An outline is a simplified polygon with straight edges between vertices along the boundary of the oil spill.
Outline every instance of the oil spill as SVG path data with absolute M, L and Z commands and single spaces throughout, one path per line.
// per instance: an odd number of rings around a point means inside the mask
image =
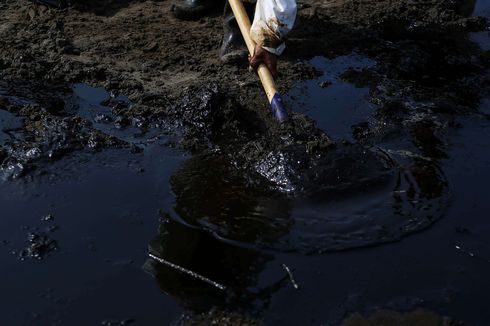
M 90 138 L 83 139 L 85 127 L 78 129 L 77 139 L 82 138 L 82 146 L 70 142 L 71 137 L 64 137 L 64 130 L 55 129 L 53 133 L 38 132 L 34 138 L 25 124 L 32 120 L 29 108 L 44 109 L 35 97 L 26 92 L 26 98 L 18 101 L 9 96 L 8 108 L 12 113 L 2 110 L 2 128 L 16 127 L 22 137 L 8 132 L 3 143 L 7 149 L 7 160 L 17 159 L 15 143 L 29 146 L 41 144 L 42 154 L 59 145 L 67 149 L 67 153 L 54 159 L 22 161 L 26 165 L 36 163 L 37 173 L 30 172 L 18 178 L 5 180 L 0 183 L 0 238 L 3 244 L 0 258 L 3 267 L 2 282 L 3 322 L 9 325 L 24 324 L 30 325 L 97 324 L 113 320 L 127 321 L 137 318 L 140 323 L 152 324 L 162 320 L 172 320 L 182 309 L 158 292 L 151 281 L 140 269 L 147 252 L 146 243 L 154 236 L 160 205 L 169 205 L 174 200 L 167 183 L 171 173 L 187 155 L 162 145 L 166 140 L 147 142 L 149 135 L 137 127 L 118 128 L 113 126 L 97 129 L 105 135 L 112 133 L 117 142 L 140 146 L 140 151 L 128 150 L 128 146 L 113 146 L 105 151 L 95 150 L 89 146 Z M 111 103 L 121 100 L 100 89 L 82 85 L 74 85 L 73 89 L 66 87 L 61 96 L 62 109 L 58 110 L 59 118 L 48 113 L 49 119 L 71 119 L 77 125 L 99 127 L 94 120 L 94 113 L 111 112 Z M 137 312 L 131 311 L 142 298 L 149 301 Z M 46 141 L 52 134 L 57 135 L 56 142 Z M 122 292 L 132 295 L 119 295 L 119 300 L 112 296 Z M 114 302 L 114 309 L 108 307 L 107 302 Z M 49 289 L 49 298 L 37 293 L 45 293 Z M 133 280 L 123 287 L 124 280 Z M 88 306 L 92 313 L 85 314 Z
M 152 134 L 139 120 L 129 121 L 118 114 L 122 111 L 131 111 L 132 104 L 126 97 L 110 94 L 101 88 L 93 87 L 83 84 L 76 84 L 69 87 L 54 85 L 40 85 L 36 83 L 16 82 L 0 90 L 0 95 L 5 107 L 0 111 L 3 127 L 0 137 L 2 149 L 2 159 L 0 171 L 4 180 L 13 179 L 45 173 L 46 163 L 60 160 L 77 152 L 92 153 L 109 148 L 126 148 L 133 152 L 138 152 L 151 138 L 157 139 L 162 130 L 153 127 Z
M 152 137 L 161 131 L 157 128 L 149 130 L 135 123 L 119 129 L 116 124 L 117 108 L 130 109 L 131 104 L 124 98 L 118 98 L 101 89 L 82 85 L 75 85 L 63 95 L 63 109 L 56 111 L 59 116 L 69 115 L 72 121 L 87 121 L 86 128 L 93 128 L 123 143 L 137 145 L 142 149 L 135 152 L 117 146 L 101 151 L 93 151 L 89 145 L 67 147 L 72 153 L 39 165 L 40 175 L 3 182 L 0 186 L 0 204 L 4 218 L 0 221 L 0 237 L 4 242 L 1 260 L 7 271 L 4 275 L 3 293 L 10 298 L 4 307 L 10 311 L 7 323 L 25 319 L 32 324 L 63 324 L 74 315 L 85 315 L 76 322 L 87 324 L 106 321 L 135 319 L 139 323 L 174 319 L 183 307 L 189 312 L 205 312 L 212 307 L 233 306 L 253 315 L 261 315 L 271 306 L 275 297 L 291 285 L 280 263 L 274 263 L 282 254 L 260 250 L 264 248 L 282 251 L 319 252 L 349 248 L 398 239 L 401 232 L 389 233 L 403 225 L 410 231 L 425 227 L 434 221 L 427 219 L 413 220 L 413 211 L 426 207 L 424 214 L 439 217 L 438 204 L 428 208 L 426 196 L 408 177 L 377 169 L 371 173 L 382 178 L 359 180 L 359 189 L 348 187 L 339 196 L 339 187 L 300 198 L 268 188 L 252 187 L 244 181 L 240 170 L 236 169 L 217 153 L 201 154 L 188 158 L 182 152 L 168 148 L 165 137 Z M 157 280 L 160 289 L 171 296 L 162 296 L 140 269 L 147 256 L 147 242 L 151 250 L 167 260 L 227 286 L 230 290 L 225 293 L 215 291 L 206 284 L 149 260 L 144 265 L 144 269 Z M 64 147 L 67 137 L 56 138 L 57 142 L 44 142 L 45 133 L 39 133 L 42 152 L 49 151 L 49 143 Z M 49 285 L 59 299 L 46 301 L 41 297 L 32 297 L 32 293 L 43 292 Z M 8 108 L 23 115 L 22 107 L 36 107 L 36 100 L 25 100 Z M 48 225 L 39 216 L 56 216 L 56 233 L 47 231 Z M 373 227 L 372 216 L 379 216 L 384 228 Z M 345 164 L 337 150 L 337 157 L 330 159 L 331 164 Z M 122 281 L 132 296 L 120 296 Z M 101 113 L 111 118 L 106 121 L 95 121 Z M 362 156 L 362 147 L 345 147 L 354 151 Z M 285 259 L 295 270 L 294 255 Z M 83 314 L 87 306 L 92 308 L 90 316 Z M 160 219 L 159 232 L 155 239 L 155 231 Z M 25 310 L 25 297 L 31 298 Z M 108 301 L 115 303 L 109 307 L 103 304 Z M 336 169 L 326 165 L 326 171 Z M 31 119 L 29 110 L 26 119 Z
M 84 84 L 76 84 L 72 86 L 73 96 L 72 102 L 75 100 L 76 114 L 92 122 L 94 128 L 106 134 L 131 143 L 137 143 L 145 140 L 138 136 L 144 132 L 140 129 L 143 125 L 137 121 L 131 121 L 118 115 L 121 110 L 130 111 L 132 106 L 131 102 L 126 96 L 107 92 L 103 87 L 94 87 Z M 149 135 L 146 139 L 151 137 Z
M 472 14 L 473 16 L 477 16 L 488 17 L 489 14 L 490 16 L 490 2 L 487 0 L 476 0 L 478 1 L 474 1 L 474 9 Z
M 490 42 L 489 31 L 487 27 L 487 30 L 479 32 L 469 33 L 469 39 L 474 42 L 478 44 L 483 51 L 490 51 Z M 481 1 L 477 1 L 473 13 L 474 16 L 479 16 L 483 17 L 490 18 L 490 14 L 489 5 L 488 1 L 484 1 L 480 0 Z
M 294 88 L 288 100 L 299 110 L 315 117 L 321 129 L 333 132 L 338 148 L 318 167 L 328 181 L 298 195 L 253 183 L 219 149 L 234 142 L 224 143 L 191 156 L 169 147 L 163 130 L 121 112 L 134 110 L 127 99 L 83 84 L 43 92 L 44 103 L 34 98 L 20 102 L 13 89 L 2 116 L 22 129 L 15 137 L 9 132 L 3 134 L 8 164 L 36 165 L 38 174 L 27 173 L 0 183 L 0 254 L 3 322 L 10 325 L 168 324 L 195 320 L 195 315 L 238 322 L 290 325 L 338 324 L 354 311 L 378 320 L 380 308 L 406 312 L 420 306 L 474 325 L 488 325 L 488 278 L 490 274 L 488 232 L 490 143 L 489 100 L 475 101 L 472 93 L 462 107 L 435 105 L 422 96 L 414 96 L 414 83 L 405 89 L 391 80 L 374 88 L 362 83 L 357 86 L 347 74 L 360 76 L 385 61 L 366 60 L 356 55 L 333 60 L 317 58 L 312 62 L 325 69 L 326 75 Z M 431 70 L 426 79 L 409 69 L 420 51 L 415 45 L 406 57 L 396 57 L 388 71 L 396 76 L 412 76 L 424 86 L 446 77 Z M 189 126 L 211 133 L 208 101 L 215 93 L 207 92 L 188 104 Z M 148 251 L 228 287 L 225 292 L 148 258 Z M 26 247 L 26 238 L 33 256 L 44 258 L 19 261 L 18 252 Z M 348 165 L 347 184 L 336 173 L 327 173 Z M 297 291 L 282 266 L 287 265 L 301 290 Z M 39 148 L 40 157 L 24 157 L 33 148 Z M 410 314 L 389 313 L 397 318 L 412 320 Z M 52 148 L 61 149 L 53 160 L 47 154 Z M 194 105 L 201 105 L 201 115 L 192 115 Z M 55 215 L 55 221 L 42 221 L 41 216 Z M 42 250 L 52 248 L 50 240 L 56 240 L 56 252 Z M 423 313 L 422 320 L 440 318 Z M 428 93 L 438 98 L 437 86 Z M 52 226 L 60 226 L 53 234 L 46 229 Z M 360 246 L 364 249 L 335 251 Z M 390 240 L 391 245 L 374 246 Z M 400 236 L 415 233 L 400 241 Z
M 369 87 L 358 86 L 342 80 L 341 76 L 348 70 L 360 71 L 371 68 L 377 64 L 374 60 L 359 55 L 353 54 L 330 59 L 319 57 L 312 58 L 308 63 L 323 73 L 320 77 L 297 85 L 288 93 L 286 99 L 287 106 L 307 114 L 316 121 L 320 128 L 326 132 L 334 139 L 342 139 L 353 140 L 351 128 L 353 124 L 363 121 L 374 112 L 376 106 L 368 102 L 369 94 Z
M 405 236 L 425 229 L 442 217 L 448 205 L 451 195 L 444 173 L 434 158 L 442 151 L 431 127 L 420 124 L 409 134 L 371 146 L 362 146 L 348 141 L 355 141 L 357 128 L 363 122 L 375 124 L 378 106 L 370 102 L 371 88 L 348 82 L 344 76 L 360 74 L 376 66 L 374 61 L 355 54 L 331 60 L 318 57 L 310 61 L 323 75 L 317 79 L 305 82 L 294 87 L 287 97 L 289 106 L 313 116 L 319 128 L 333 134 L 338 142 L 335 148 L 318 151 L 318 156 L 310 160 L 300 146 L 285 146 L 263 158 L 256 159 L 255 170 L 267 180 L 282 187 L 281 192 L 262 183 L 251 184 L 241 171 L 229 165 L 227 159 L 214 152 L 195 155 L 181 166 L 171 178 L 171 187 L 176 197 L 174 209 L 169 213 L 175 221 L 206 230 L 218 238 L 246 247 L 271 249 L 289 252 L 316 253 L 370 246 L 399 240 Z M 324 81 L 330 82 L 327 88 L 321 87 Z M 285 137 L 283 143 L 295 142 Z M 417 146 L 426 152 L 419 153 Z
M 55 290 L 59 299 L 53 302 L 33 297 L 25 310 L 18 299 L 11 299 L 5 307 L 11 311 L 8 321 L 27 320 L 32 324 L 61 324 L 91 306 L 93 312 L 80 319 L 80 324 L 116 320 L 135 320 L 142 324 L 173 319 L 184 308 L 187 313 L 204 313 L 213 307 L 234 307 L 247 314 L 272 318 L 268 312 L 292 286 L 281 265 L 287 262 L 301 287 L 313 289 L 298 266 L 305 257 L 294 253 L 316 253 L 367 246 L 400 239 L 403 235 L 424 229 L 440 218 L 447 204 L 446 179 L 436 166 L 378 149 L 343 143 L 322 162 L 330 162 L 317 171 L 329 180 L 319 189 L 296 196 L 267 187 L 252 186 L 244 180 L 243 175 L 218 152 L 209 151 L 189 158 L 180 151 L 168 148 L 165 136 L 153 137 L 162 131 L 135 124 L 120 128 L 116 125 L 117 109 L 129 110 L 132 104 L 101 89 L 75 84 L 64 96 L 63 112 L 89 122 L 87 126 L 126 144 L 138 145 L 142 150 L 132 151 L 114 146 L 103 151 L 94 151 L 88 146 L 74 146 L 70 154 L 40 166 L 43 172 L 30 179 L 11 180 L 0 184 L 0 205 L 5 218 L 0 223 L 0 237 L 6 244 L 1 259 L 7 269 L 4 293 L 12 298 L 24 298 L 37 291 L 42 293 L 47 285 Z M 230 290 L 223 293 L 200 281 L 146 258 L 148 242 L 151 253 L 226 286 Z M 39 217 L 53 215 L 59 228 L 52 238 Z M 333 171 L 349 171 L 345 166 L 352 166 L 346 186 Z M 160 290 L 170 296 L 161 295 L 140 269 L 140 265 L 156 280 Z M 369 162 L 371 150 L 384 160 L 385 167 L 377 165 L 378 161 Z M 118 295 L 122 283 L 131 290 L 132 296 Z M 329 320 L 340 320 L 341 312 L 328 316 Z M 343 117 L 347 124 L 357 124 L 359 117 L 349 120 Z M 321 102 L 321 91 L 309 94 Z M 343 87 L 357 92 L 356 86 L 347 84 Z M 102 303 L 109 300 L 116 303 L 109 308 Z M 330 263 L 320 263 L 314 268 L 323 269 Z M 18 288 L 20 278 L 27 287 Z M 21 258 L 35 258 L 18 262 L 19 252 Z M 21 105 L 32 106 L 33 102 L 26 101 Z M 37 270 L 36 277 L 31 276 L 30 270 Z M 102 114 L 110 118 L 97 121 Z M 25 248 L 26 236 L 30 244 Z M 25 227 L 18 228 L 20 220 Z
M 0 133 L 0 146 L 4 146 L 7 140 L 11 138 L 11 134 L 22 126 L 22 120 L 11 113 L 0 109 L 0 124 L 1 128 Z
M 124 149 L 89 155 L 80 154 L 52 163 L 46 174 L 36 177 L 36 181 L 27 183 L 20 180 L 5 182 L 0 185 L 1 226 L 0 239 L 6 241 L 0 254 L 3 268 L 2 282 L 4 321 L 8 324 L 17 324 L 22 321 L 29 325 L 98 324 L 106 320 L 127 320 L 133 318 L 144 324 L 152 324 L 162 320 L 173 320 L 180 312 L 180 308 L 156 289 L 152 281 L 141 272 L 141 266 L 147 254 L 147 242 L 154 237 L 158 212 L 162 205 L 170 205 L 173 199 L 167 185 L 172 171 L 185 156 L 178 152 L 173 152 L 157 147 L 146 150 L 144 159 L 138 154 L 129 155 Z M 52 301 L 35 295 L 51 287 L 58 300 Z M 41 221 L 39 217 L 48 213 L 56 217 L 56 223 Z M 60 227 L 54 232 L 45 231 L 52 224 Z M 56 242 L 57 250 L 53 251 L 54 247 L 51 239 Z M 86 315 L 87 307 L 92 311 Z M 18 261 L 22 258 L 36 258 Z M 27 239 L 32 232 L 34 237 Z M 78 320 L 71 319 L 76 315 Z

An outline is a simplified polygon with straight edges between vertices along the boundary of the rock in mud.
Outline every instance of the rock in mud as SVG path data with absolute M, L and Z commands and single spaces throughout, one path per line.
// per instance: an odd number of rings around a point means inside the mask
M 56 241 L 52 239 L 45 233 L 30 233 L 28 236 L 28 240 L 29 244 L 28 247 L 21 251 L 19 257 L 22 260 L 27 259 L 34 259 L 41 260 L 58 250 L 58 246 Z

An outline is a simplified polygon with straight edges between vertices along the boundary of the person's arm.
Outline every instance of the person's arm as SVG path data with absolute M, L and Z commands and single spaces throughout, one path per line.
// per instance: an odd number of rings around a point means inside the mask
M 254 20 L 250 31 L 251 37 L 257 45 L 254 56 L 250 57 L 250 65 L 256 70 L 261 63 L 266 64 L 275 78 L 277 75 L 277 56 L 281 55 L 285 48 L 284 40 L 286 36 L 292 29 L 294 25 L 297 11 L 296 0 L 257 0 Z

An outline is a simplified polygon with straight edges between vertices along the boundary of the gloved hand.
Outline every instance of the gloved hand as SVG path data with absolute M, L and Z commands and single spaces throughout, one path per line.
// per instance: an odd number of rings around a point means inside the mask
M 271 73 L 274 79 L 276 79 L 278 75 L 277 65 L 278 57 L 274 54 L 266 50 L 259 46 L 256 46 L 254 50 L 254 55 L 252 56 L 249 55 L 249 64 L 251 68 L 256 71 L 261 63 L 265 64 Z

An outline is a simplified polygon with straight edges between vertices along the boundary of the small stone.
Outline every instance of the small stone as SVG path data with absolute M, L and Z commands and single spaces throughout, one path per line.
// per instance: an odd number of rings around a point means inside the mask
M 30 10 L 29 8 L 28 14 L 31 20 L 35 18 L 36 14 L 35 10 L 31 8 Z
M 156 42 L 152 42 L 148 44 L 147 45 L 145 48 L 143 48 L 144 53 L 145 52 L 152 52 L 158 49 L 158 43 Z
M 332 82 L 330 81 L 323 81 L 319 83 L 319 86 L 322 88 L 327 88 L 332 85 Z
M 52 214 L 48 214 L 44 216 L 40 219 L 43 221 L 52 221 L 54 218 Z

